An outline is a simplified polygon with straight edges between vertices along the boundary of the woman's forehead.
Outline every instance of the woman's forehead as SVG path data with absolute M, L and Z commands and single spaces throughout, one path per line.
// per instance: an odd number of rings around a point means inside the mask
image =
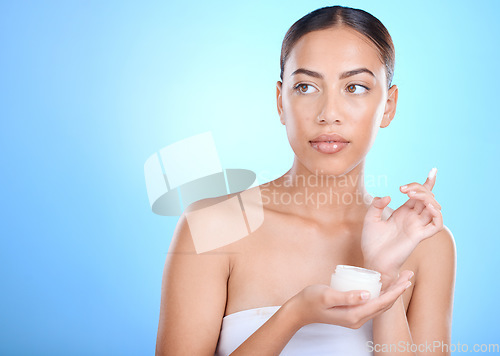
M 384 74 L 384 65 L 381 60 L 378 50 L 370 40 L 356 31 L 342 27 L 310 32 L 299 39 L 292 49 L 285 65 L 285 76 L 289 75 L 298 68 L 303 68 L 314 69 L 318 71 L 331 72 L 341 72 L 357 67 L 365 67 L 371 70 L 378 77 Z

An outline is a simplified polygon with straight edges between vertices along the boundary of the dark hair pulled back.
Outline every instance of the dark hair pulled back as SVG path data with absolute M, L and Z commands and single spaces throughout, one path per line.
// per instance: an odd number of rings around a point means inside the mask
M 377 48 L 381 61 L 385 64 L 388 88 L 391 86 L 394 73 L 395 59 L 395 51 L 392 39 L 386 27 L 374 16 L 363 10 L 340 6 L 332 6 L 318 9 L 309 13 L 294 23 L 287 32 L 282 43 L 280 62 L 281 72 L 279 77 L 283 80 L 284 67 L 291 51 L 298 40 L 305 35 L 311 32 L 330 28 L 338 26 L 346 26 L 354 30 L 367 37 Z

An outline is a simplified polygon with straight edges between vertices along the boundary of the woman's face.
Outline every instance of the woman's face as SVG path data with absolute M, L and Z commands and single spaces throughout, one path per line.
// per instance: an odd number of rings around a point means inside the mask
M 363 160 L 373 144 L 379 128 L 388 126 L 395 114 L 398 90 L 394 84 L 388 91 L 385 67 L 379 58 L 376 47 L 365 37 L 354 30 L 344 27 L 338 27 L 309 33 L 296 42 L 285 64 L 282 83 L 277 83 L 277 102 L 280 121 L 286 126 L 287 136 L 298 161 L 312 173 L 339 176 L 349 172 Z M 322 134 L 330 135 L 335 134 L 341 135 L 349 143 L 324 142 L 325 138 L 316 140 Z M 358 73 L 350 76 L 350 71 Z M 369 71 L 356 71 L 363 68 Z

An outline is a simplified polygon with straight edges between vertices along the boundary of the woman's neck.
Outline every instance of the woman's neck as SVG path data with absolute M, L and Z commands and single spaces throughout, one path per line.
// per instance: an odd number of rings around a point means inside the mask
M 272 182 L 281 194 L 280 204 L 287 205 L 296 213 L 306 218 L 321 222 L 337 223 L 356 222 L 363 218 L 373 198 L 366 192 L 364 181 L 364 160 L 348 173 L 338 175 L 312 172 L 304 166 L 295 158 L 292 168 L 281 177 Z

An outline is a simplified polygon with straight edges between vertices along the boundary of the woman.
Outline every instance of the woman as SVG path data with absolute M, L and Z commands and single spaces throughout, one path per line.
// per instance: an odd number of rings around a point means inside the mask
M 330 355 L 334 354 L 353 355 L 393 353 L 448 354 L 446 347 L 450 342 L 452 306 L 455 271 L 455 250 L 452 233 L 443 225 L 440 205 L 431 191 L 437 177 L 433 169 L 424 184 L 412 183 L 400 188 L 410 199 L 395 211 L 389 208 L 390 197 L 372 198 L 364 187 L 365 158 L 374 141 L 379 128 L 387 127 L 395 116 L 398 93 L 397 85 L 391 85 L 394 68 L 394 50 L 390 34 L 376 18 L 362 10 L 334 6 L 316 10 L 296 22 L 285 35 L 281 55 L 281 80 L 277 84 L 277 109 L 295 156 L 292 169 L 276 180 L 248 190 L 259 195 L 261 204 L 243 207 L 247 218 L 261 208 L 264 217 L 261 225 L 249 235 L 203 253 L 197 253 L 193 226 L 189 226 L 185 215 L 195 212 L 205 215 L 203 238 L 207 241 L 217 240 L 216 226 L 230 224 L 228 209 L 204 211 L 207 206 L 221 206 L 235 196 L 207 199 L 191 205 L 179 220 L 165 266 L 156 354 L 167 355 Z M 372 300 L 366 291 L 337 292 L 328 286 L 336 264 L 362 266 L 382 273 L 382 294 Z

